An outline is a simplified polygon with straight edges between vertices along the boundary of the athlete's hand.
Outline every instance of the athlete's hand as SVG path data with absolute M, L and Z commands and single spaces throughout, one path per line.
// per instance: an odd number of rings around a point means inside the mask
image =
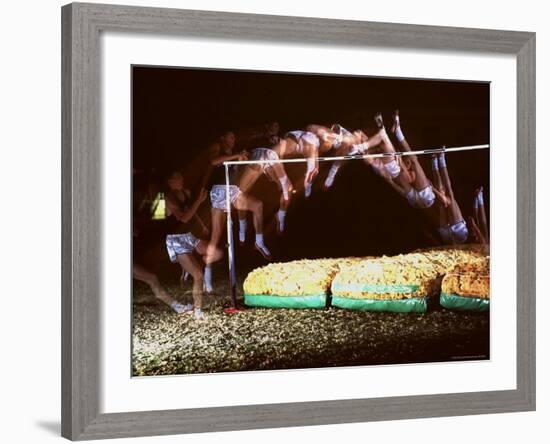
M 304 184 L 307 186 L 307 185 L 312 183 L 315 177 L 318 173 L 318 168 L 316 167 L 307 174 L 305 180 Z
M 474 218 L 475 217 L 470 216 L 469 219 L 469 223 L 472 234 L 475 241 L 482 244 L 487 244 L 488 242 L 483 235 L 476 222 Z
M 198 201 L 202 203 L 203 202 L 205 201 L 207 197 L 207 193 L 206 189 L 202 188 L 199 193 L 198 197 Z
M 240 161 L 244 161 L 248 160 L 248 155 L 246 151 L 244 149 L 240 154 L 239 152 L 237 159 Z
M 292 194 L 296 192 L 294 188 L 290 183 L 287 188 L 286 193 L 283 193 L 283 200 L 288 203 L 291 200 Z

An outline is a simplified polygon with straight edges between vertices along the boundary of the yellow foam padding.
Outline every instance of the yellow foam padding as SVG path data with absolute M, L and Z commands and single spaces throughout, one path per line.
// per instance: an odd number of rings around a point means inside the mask
M 454 294 L 459 296 L 476 298 L 489 299 L 490 295 L 490 287 L 489 258 L 477 258 L 467 263 L 457 264 L 443 279 L 441 287 L 441 292 L 447 294 Z
M 435 293 L 437 289 L 438 269 L 424 255 L 416 253 L 411 254 L 362 260 L 356 263 L 342 266 L 334 278 L 332 285 L 332 293 L 336 296 L 361 299 L 390 300 L 416 298 L 429 296 Z
M 453 270 L 455 266 L 462 264 L 466 264 L 477 258 L 484 258 L 488 256 L 488 247 L 484 245 L 473 244 L 468 245 L 437 247 L 428 249 L 418 250 L 414 252 L 423 255 L 432 262 L 440 274 L 444 274 Z
M 273 263 L 254 270 L 248 274 L 243 286 L 246 294 L 264 295 L 297 296 L 326 294 L 330 287 L 333 277 L 339 269 L 339 264 L 351 263 L 361 259 L 355 258 L 345 258 L 343 259 L 333 259 L 299 260 L 286 263 Z

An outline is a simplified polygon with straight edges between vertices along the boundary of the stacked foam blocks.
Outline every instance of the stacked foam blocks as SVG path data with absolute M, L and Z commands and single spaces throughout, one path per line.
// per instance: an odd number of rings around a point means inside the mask
M 329 305 L 342 308 L 357 310 L 405 312 L 426 312 L 428 298 L 441 296 L 441 304 L 444 308 L 467 310 L 487 310 L 489 303 L 489 258 L 485 246 L 470 245 L 466 246 L 420 250 L 407 254 L 390 257 L 378 257 L 305 260 L 272 264 L 251 271 L 244 282 L 245 303 L 250 306 L 290 308 L 323 308 Z

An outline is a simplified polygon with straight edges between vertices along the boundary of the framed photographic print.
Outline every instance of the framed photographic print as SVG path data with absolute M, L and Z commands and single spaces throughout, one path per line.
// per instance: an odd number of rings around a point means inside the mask
M 535 36 L 531 33 L 73 3 L 63 7 L 63 353 L 62 434 L 69 439 L 91 439 L 533 410 L 535 406 L 535 138 Z

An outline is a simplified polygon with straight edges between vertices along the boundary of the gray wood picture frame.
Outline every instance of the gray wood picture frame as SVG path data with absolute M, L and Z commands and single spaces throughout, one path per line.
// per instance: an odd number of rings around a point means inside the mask
M 313 425 L 534 410 L 535 406 L 535 33 L 290 17 L 75 3 L 62 7 L 62 436 L 75 440 Z M 101 161 L 100 156 L 100 100 L 99 95 L 100 59 L 99 34 L 104 31 L 163 34 L 261 41 L 277 41 L 340 46 L 369 46 L 510 54 L 517 58 L 517 387 L 513 390 L 276 404 L 119 413 L 101 413 L 99 409 L 100 259 L 101 255 L 100 196 Z

